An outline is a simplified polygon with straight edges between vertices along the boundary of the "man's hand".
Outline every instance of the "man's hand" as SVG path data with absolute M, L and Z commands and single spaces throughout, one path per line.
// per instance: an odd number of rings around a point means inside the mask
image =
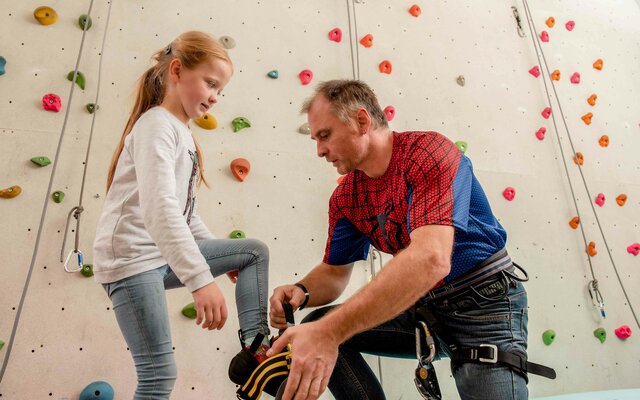
M 192 294 L 195 304 L 195 308 L 197 313 L 196 324 L 201 325 L 202 323 L 202 328 L 211 330 L 216 329 L 221 329 L 224 325 L 228 315 L 224 296 L 214 281 L 196 290 Z
M 273 293 L 270 299 L 270 323 L 272 327 L 279 329 L 286 329 L 287 325 L 284 312 L 282 305 L 283 303 L 288 302 L 293 308 L 295 310 L 305 301 L 305 294 L 302 289 L 294 285 L 284 285 L 274 289 Z
M 289 328 L 274 342 L 267 355 L 271 356 L 281 351 L 287 344 L 291 343 L 292 359 L 290 370 L 282 400 L 313 400 L 318 398 L 326 389 L 338 356 L 338 343 L 334 340 L 330 330 L 324 329 L 324 323 L 320 320 Z

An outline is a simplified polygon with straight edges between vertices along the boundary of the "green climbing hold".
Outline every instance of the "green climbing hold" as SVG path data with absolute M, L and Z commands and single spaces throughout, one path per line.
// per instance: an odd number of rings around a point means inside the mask
M 85 88 L 86 79 L 84 75 L 79 71 L 77 73 L 76 79 L 76 83 L 80 88 L 84 90 Z M 67 76 L 68 81 L 73 81 L 74 71 L 70 71 Z
M 593 332 L 595 337 L 602 343 L 604 343 L 606 339 L 606 330 L 603 328 L 598 328 Z
M 232 124 L 234 133 L 235 132 L 237 132 L 242 129 L 249 127 L 251 127 L 249 120 L 244 117 L 238 117 L 234 119 L 233 118 Z
M 97 110 L 99 109 L 99 106 L 94 103 L 88 103 L 86 106 L 87 111 L 91 114 L 92 114 Z
M 195 303 L 193 302 L 185 306 L 182 310 L 182 314 L 186 317 L 192 319 L 196 319 L 197 315 L 197 313 L 195 309 Z
M 39 157 L 35 157 L 31 158 L 31 161 L 35 164 L 40 166 L 41 167 L 47 166 L 47 165 L 51 164 L 51 162 L 49 158 L 45 156 L 37 156 Z
M 454 144 L 461 150 L 463 154 L 466 153 L 467 147 L 468 149 L 468 145 L 466 142 L 462 141 L 458 141 Z
M 551 345 L 555 339 L 556 335 L 555 331 L 551 330 L 546 330 L 543 334 L 543 341 L 545 345 Z
M 4 341 L 0 340 L 0 350 L 2 349 L 5 343 Z
M 241 230 L 234 230 L 229 234 L 229 238 L 236 239 L 246 238 L 246 237 L 245 233 Z
M 60 203 L 64 200 L 65 194 L 64 192 L 60 191 L 56 191 L 52 194 L 52 198 L 55 203 Z
M 273 79 L 277 79 L 279 76 L 279 74 L 277 70 L 272 70 L 268 72 L 267 76 Z
M 92 21 L 91 17 L 85 14 L 84 14 L 79 17 L 78 22 L 80 27 L 83 31 L 85 30 L 89 30 L 90 29 L 92 25 Z M 85 25 L 87 25 L 86 28 L 87 29 L 85 29 Z
M 86 277 L 90 277 L 94 275 L 93 270 L 92 264 L 83 264 L 81 271 L 80 271 L 82 275 Z

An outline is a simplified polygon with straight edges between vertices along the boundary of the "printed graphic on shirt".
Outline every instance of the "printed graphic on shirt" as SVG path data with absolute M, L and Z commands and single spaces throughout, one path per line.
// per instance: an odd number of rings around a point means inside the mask
M 188 149 L 189 155 L 193 163 L 192 171 L 191 172 L 187 194 L 187 198 L 183 214 L 186 218 L 187 224 L 190 224 L 191 219 L 194 209 L 196 199 L 195 196 L 195 187 L 197 183 L 198 177 L 199 164 L 197 154 Z

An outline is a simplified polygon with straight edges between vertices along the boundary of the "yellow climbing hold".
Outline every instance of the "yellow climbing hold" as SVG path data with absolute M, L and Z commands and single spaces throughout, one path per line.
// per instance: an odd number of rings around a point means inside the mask
M 217 128 L 217 121 L 214 116 L 208 113 L 206 113 L 197 119 L 195 121 L 196 124 L 203 129 L 212 130 Z
M 37 21 L 42 25 L 49 25 L 54 24 L 58 20 L 58 16 L 56 12 L 53 8 L 46 6 L 42 6 L 34 9 L 34 16 Z
M 8 188 L 0 190 L 0 198 L 12 198 L 16 197 L 21 194 L 22 190 L 20 186 L 16 185 L 15 185 Z

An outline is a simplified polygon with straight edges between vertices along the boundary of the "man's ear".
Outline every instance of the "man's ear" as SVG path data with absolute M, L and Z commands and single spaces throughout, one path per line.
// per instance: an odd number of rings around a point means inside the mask
M 363 107 L 359 108 L 356 114 L 356 122 L 358 126 L 359 130 L 359 132 L 363 134 L 369 131 L 369 130 L 371 126 L 371 118 L 367 110 Z

